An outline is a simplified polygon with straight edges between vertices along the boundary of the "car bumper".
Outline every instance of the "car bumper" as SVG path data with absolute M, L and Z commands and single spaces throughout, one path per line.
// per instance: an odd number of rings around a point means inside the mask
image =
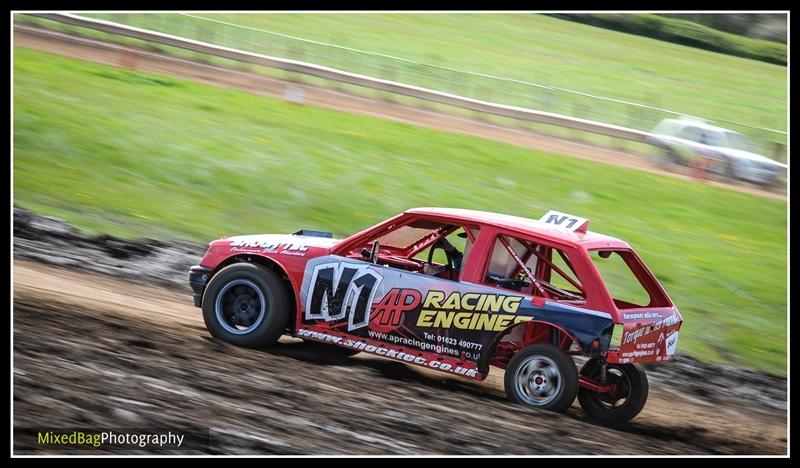
M 211 276 L 212 269 L 198 265 L 190 267 L 189 282 L 193 291 L 194 303 L 195 307 L 201 307 L 203 294 L 206 286 Z

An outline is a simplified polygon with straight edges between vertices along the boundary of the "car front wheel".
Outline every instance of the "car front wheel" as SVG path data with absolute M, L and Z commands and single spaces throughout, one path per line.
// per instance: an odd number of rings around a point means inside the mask
M 724 166 L 725 176 L 729 179 L 733 181 L 737 180 L 739 178 L 736 171 L 736 166 L 734 161 L 729 158 L 724 158 Z
M 225 267 L 212 278 L 203 296 L 202 307 L 204 322 L 211 335 L 233 344 L 245 347 L 266 347 L 278 341 L 288 322 L 290 314 L 290 302 L 287 290 L 277 274 L 263 266 L 249 263 L 237 263 Z

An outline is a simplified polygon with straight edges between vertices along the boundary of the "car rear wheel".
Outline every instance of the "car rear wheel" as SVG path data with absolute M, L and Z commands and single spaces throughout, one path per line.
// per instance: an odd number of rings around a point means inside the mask
M 518 403 L 558 412 L 565 412 L 575 399 L 578 389 L 578 373 L 574 362 L 570 356 L 560 349 L 550 344 L 539 343 L 531 345 L 519 351 L 511 358 L 505 371 L 504 385 L 507 396 L 510 400 Z
M 623 423 L 629 421 L 641 412 L 647 400 L 649 388 L 645 371 L 637 364 L 607 364 L 606 373 L 607 383 L 613 386 L 614 390 L 612 393 L 597 393 L 585 388 L 581 387 L 578 393 L 578 400 L 585 413 L 591 418 L 604 423 Z M 595 381 L 600 380 L 601 364 L 597 359 L 591 359 L 584 364 L 580 371 L 581 375 Z
M 654 161 L 657 167 L 665 170 L 669 168 L 674 165 L 680 164 L 680 160 L 677 155 L 671 148 L 666 148 L 661 151 L 654 157 Z
M 236 345 L 246 347 L 263 347 L 271 345 L 278 341 L 288 322 L 290 314 L 290 302 L 287 290 L 276 273 L 260 265 L 248 263 L 237 263 L 224 268 L 212 277 L 204 294 L 202 304 L 203 317 L 207 328 L 212 336 Z
M 737 177 L 735 169 L 735 165 L 732 159 L 726 158 L 724 161 L 724 167 L 725 175 L 728 179 L 733 180 L 737 180 Z

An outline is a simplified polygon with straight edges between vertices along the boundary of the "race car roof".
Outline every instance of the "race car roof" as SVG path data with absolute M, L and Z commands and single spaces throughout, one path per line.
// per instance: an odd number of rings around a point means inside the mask
M 587 249 L 604 247 L 617 248 L 630 248 L 627 243 L 619 239 L 590 231 L 582 232 L 571 232 L 555 229 L 535 219 L 496 213 L 474 210 L 450 208 L 423 207 L 406 210 L 405 213 L 412 214 L 434 216 L 447 218 L 455 220 L 470 221 L 493 226 L 507 230 L 530 234 L 550 241 L 579 245 Z

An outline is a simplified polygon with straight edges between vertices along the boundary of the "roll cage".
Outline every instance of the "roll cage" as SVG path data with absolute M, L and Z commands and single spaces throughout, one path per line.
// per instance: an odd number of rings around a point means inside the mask
M 513 276 L 523 275 L 529 279 L 534 289 L 533 293 L 546 299 L 558 300 L 552 293 L 560 294 L 571 300 L 584 300 L 586 293 L 582 285 L 550 260 L 554 249 L 574 275 L 575 274 L 569 259 L 563 251 L 522 239 L 516 239 L 527 249 L 521 258 L 511 246 L 505 235 L 501 234 L 497 238 L 515 261 L 517 265 L 513 272 Z M 575 288 L 581 295 L 556 287 L 550 283 L 553 271 Z M 532 272 L 526 265 L 533 255 L 537 257 L 536 270 Z

